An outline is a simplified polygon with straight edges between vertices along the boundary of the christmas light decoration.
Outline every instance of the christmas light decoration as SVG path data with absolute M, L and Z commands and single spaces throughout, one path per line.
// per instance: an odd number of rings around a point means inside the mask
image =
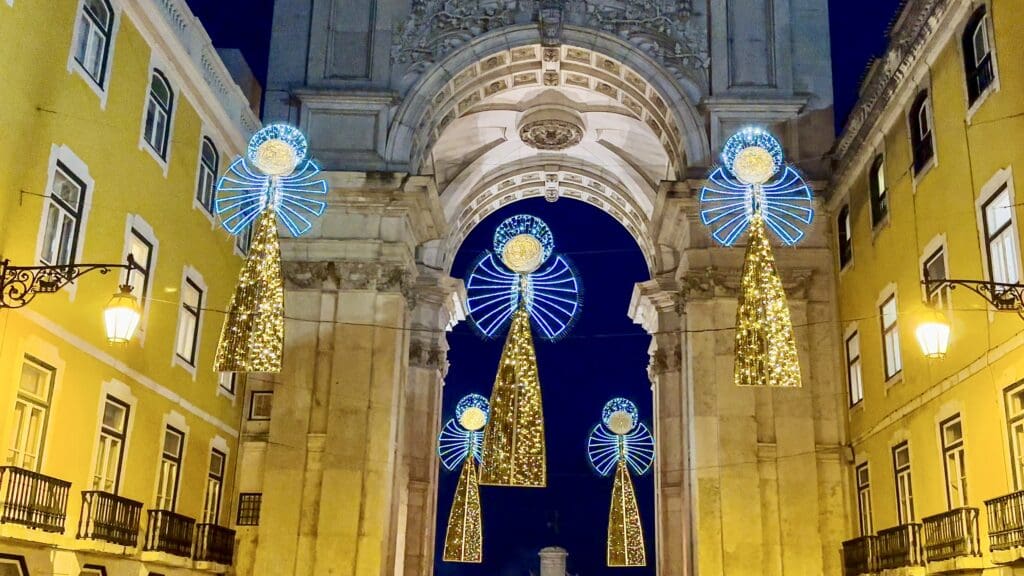
M 701 192 L 701 217 L 715 240 L 730 247 L 745 232 L 749 232 L 737 308 L 734 379 L 736 384 L 742 386 L 797 387 L 801 384 L 799 363 L 790 315 L 783 286 L 776 267 L 767 232 L 771 230 L 786 245 L 795 245 L 804 237 L 804 229 L 813 221 L 812 192 L 795 169 L 785 164 L 781 146 L 771 134 L 758 128 L 745 128 L 727 140 L 722 156 L 723 165 L 713 171 Z
M 439 455 L 446 470 L 453 471 L 461 464 L 461 472 L 449 516 L 442 559 L 447 562 L 482 563 L 482 512 L 480 503 L 478 477 L 476 462 L 480 460 L 483 433 L 482 429 L 488 424 L 489 408 L 487 400 L 478 394 L 470 394 L 460 400 L 456 408 L 456 417 L 451 419 L 445 424 L 439 437 Z
M 648 428 L 638 420 L 638 411 L 635 404 L 625 399 L 615 398 L 607 403 L 602 412 L 602 421 L 592 430 L 588 443 L 588 456 L 596 471 L 603 476 L 608 476 L 614 468 L 615 477 L 610 508 L 607 539 L 607 566 L 612 567 L 634 567 L 646 565 L 646 552 L 641 521 L 630 470 L 639 475 L 645 474 L 650 468 L 654 458 L 654 440 Z
M 313 226 L 310 217 L 321 216 L 327 205 L 322 199 L 327 193 L 326 181 L 318 177 L 320 169 L 313 161 L 306 158 L 307 144 L 301 132 L 292 126 L 277 124 L 260 129 L 250 140 L 246 156 L 236 159 L 218 183 L 215 210 L 226 230 L 233 235 L 241 234 L 250 226 L 254 226 L 252 241 L 225 319 L 215 357 L 214 370 L 220 372 L 280 372 L 283 351 L 284 329 L 284 298 L 277 224 L 278 218 L 294 236 L 303 235 Z
M 580 285 L 577 275 L 566 257 L 553 254 L 554 240 L 549 228 L 541 219 L 527 215 L 518 215 L 501 222 L 494 235 L 493 251 L 485 254 L 476 264 L 467 283 L 469 310 L 473 325 L 484 337 L 493 338 L 505 327 L 509 327 L 490 401 L 491 419 L 485 434 L 480 479 L 481 484 L 527 487 L 542 487 L 546 485 L 546 452 L 541 394 L 531 325 L 535 325 L 541 338 L 553 341 L 565 336 L 578 316 L 580 308 Z

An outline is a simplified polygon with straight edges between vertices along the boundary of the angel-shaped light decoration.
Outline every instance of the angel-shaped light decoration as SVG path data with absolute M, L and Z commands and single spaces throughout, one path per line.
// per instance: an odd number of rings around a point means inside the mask
M 478 563 L 482 562 L 482 522 L 477 469 L 476 463 L 481 459 L 484 430 L 489 418 L 489 405 L 487 399 L 477 394 L 469 394 L 460 400 L 456 407 L 456 417 L 448 420 L 440 433 L 438 452 L 445 470 L 453 471 L 461 464 L 462 468 L 455 495 L 450 512 L 446 533 L 443 560 L 447 562 Z
M 322 215 L 326 207 L 327 182 L 318 176 L 320 168 L 307 157 L 307 142 L 299 130 L 288 125 L 274 124 L 263 128 L 250 139 L 246 156 L 237 158 L 218 182 L 215 210 L 226 230 L 233 235 L 242 234 L 248 226 L 253 225 L 251 244 L 225 319 L 216 353 L 214 369 L 220 372 L 280 372 L 284 334 L 284 299 L 279 238 L 276 223 L 279 218 L 293 236 L 301 236 L 313 226 L 309 218 Z
M 468 304 L 473 325 L 487 337 L 495 337 L 505 326 L 509 327 L 491 397 L 491 422 L 485 434 L 480 484 L 542 488 L 546 484 L 546 453 L 541 395 L 531 325 L 531 321 L 543 339 L 556 340 L 566 335 L 580 312 L 580 283 L 572 266 L 566 257 L 552 254 L 555 242 L 548 226 L 540 219 L 527 215 L 516 215 L 497 226 L 493 241 L 494 250 L 485 254 L 477 263 L 467 282 Z
M 714 170 L 701 192 L 701 219 L 719 243 L 729 247 L 748 229 L 749 237 L 741 280 L 736 327 L 734 381 L 739 386 L 799 387 L 801 383 L 800 369 L 790 314 L 781 280 L 777 271 L 766 228 L 771 230 L 786 245 L 795 245 L 803 238 L 805 229 L 813 220 L 812 192 L 797 171 L 784 163 L 781 145 L 771 134 L 759 128 L 746 128 L 727 140 L 722 155 L 723 165 Z
M 589 458 L 596 471 L 603 476 L 609 475 L 614 469 L 615 475 L 609 518 L 607 542 L 607 566 L 612 567 L 646 566 L 646 552 L 638 506 L 629 470 L 641 476 L 649 470 L 654 459 L 654 440 L 647 426 L 639 422 L 637 407 L 631 401 L 621 398 L 613 398 L 603 407 L 601 422 L 591 432 L 588 443 Z

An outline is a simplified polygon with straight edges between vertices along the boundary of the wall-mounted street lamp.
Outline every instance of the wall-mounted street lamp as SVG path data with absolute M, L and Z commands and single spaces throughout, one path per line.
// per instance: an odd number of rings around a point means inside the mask
M 114 269 L 141 269 L 130 254 L 126 263 L 112 264 L 80 264 L 49 266 L 12 266 L 7 259 L 0 261 L 0 309 L 9 308 L 18 308 L 28 305 L 37 295 L 54 293 L 83 275 L 95 271 L 105 274 Z M 141 309 L 137 298 L 132 293 L 132 287 L 128 284 L 123 284 L 108 303 L 104 311 L 104 318 L 108 342 L 112 344 L 119 343 L 127 343 L 132 337 L 141 317 Z
M 942 279 L 931 280 L 926 277 L 922 283 L 929 294 L 946 289 L 952 290 L 958 287 L 964 287 L 985 299 L 992 307 L 999 311 L 1014 311 L 1024 320 L 1024 284 L 1016 284 L 974 280 Z M 933 310 L 934 318 L 919 325 L 916 330 L 916 335 L 924 357 L 942 359 L 948 350 L 950 335 L 950 326 L 941 311 Z
M 928 358 L 939 359 L 944 357 L 948 349 L 950 334 L 950 325 L 939 311 L 935 311 L 935 318 L 927 322 L 920 323 L 916 330 L 916 336 L 924 356 Z

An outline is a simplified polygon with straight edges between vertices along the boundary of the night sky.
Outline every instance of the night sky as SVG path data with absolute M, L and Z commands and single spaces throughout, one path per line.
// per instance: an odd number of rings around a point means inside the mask
M 439 576 L 524 576 L 538 569 L 537 551 L 544 546 L 559 545 L 569 550 L 569 572 L 586 576 L 610 572 L 604 566 L 605 542 L 612 478 L 599 478 L 586 460 L 586 436 L 599 418 L 602 405 L 613 396 L 625 396 L 638 404 L 642 420 L 651 425 L 651 392 L 646 372 L 649 338 L 625 316 L 633 284 L 649 277 L 641 252 L 628 234 L 613 218 L 591 206 L 565 198 L 553 204 L 534 198 L 505 207 L 479 224 L 461 247 L 451 275 L 464 278 L 478 254 L 490 248 L 492 231 L 501 220 L 516 213 L 530 213 L 547 221 L 556 239 L 556 250 L 568 254 L 579 269 L 585 290 L 582 316 L 569 337 L 557 343 L 536 342 L 548 445 L 548 487 L 544 489 L 481 488 L 484 521 L 485 563 L 479 566 L 436 563 Z M 834 88 L 837 130 L 841 128 L 857 97 L 857 88 L 870 57 L 881 55 L 886 45 L 885 33 L 900 0 L 831 1 Z M 187 0 L 219 47 L 241 47 L 258 79 L 265 81 L 273 0 Z M 489 397 L 504 339 L 484 341 L 464 322 L 449 335 L 451 365 L 444 393 L 444 419 L 451 417 L 457 399 L 473 391 Z M 647 538 L 649 566 L 644 569 L 619 569 L 616 574 L 654 575 L 653 480 L 650 474 L 635 481 Z M 437 534 L 442 538 L 458 474 L 441 471 Z M 440 559 L 442 543 L 439 538 L 436 553 Z

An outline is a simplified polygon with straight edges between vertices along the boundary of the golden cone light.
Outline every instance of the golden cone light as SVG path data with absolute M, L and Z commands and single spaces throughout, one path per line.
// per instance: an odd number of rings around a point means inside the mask
M 482 515 L 476 466 L 473 456 L 468 456 L 463 465 L 449 517 L 445 538 L 443 557 L 444 562 L 478 563 L 482 562 Z
M 141 316 L 141 309 L 137 297 L 132 294 L 132 286 L 125 284 L 120 286 L 119 292 L 114 294 L 104 310 L 104 320 L 108 342 L 112 344 L 127 344 L 131 339 L 139 323 Z
M 646 557 L 643 534 L 639 511 L 631 476 L 625 459 L 620 459 L 617 465 L 610 509 L 607 545 L 607 566 L 612 567 L 633 567 L 646 566 Z

